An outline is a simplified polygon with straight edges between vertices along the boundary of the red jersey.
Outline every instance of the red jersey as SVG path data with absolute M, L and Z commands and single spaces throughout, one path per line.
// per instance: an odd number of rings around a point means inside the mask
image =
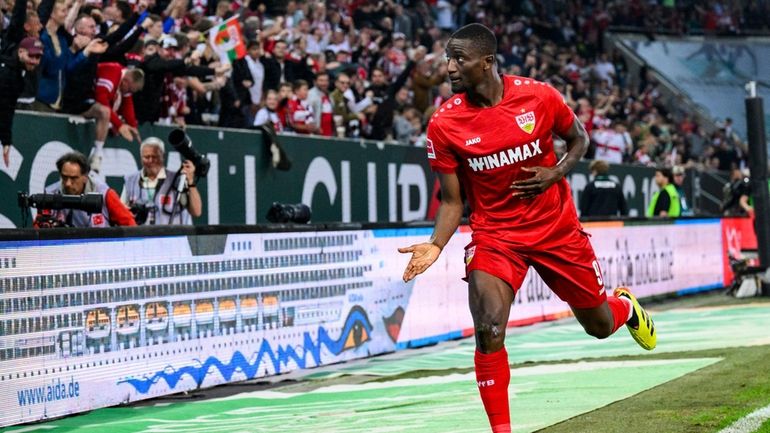
M 471 208 L 470 226 L 475 233 L 491 233 L 503 240 L 530 244 L 556 234 L 555 229 L 566 226 L 573 227 L 578 226 L 577 215 L 567 180 L 563 178 L 543 193 L 532 199 L 523 199 L 512 196 L 511 182 L 529 178 L 534 174 L 521 169 L 536 166 L 553 167 L 558 163 L 553 148 L 552 134 L 565 135 L 576 118 L 557 90 L 546 84 L 526 77 L 502 76 L 504 90 L 502 100 L 493 107 L 482 108 L 468 104 L 465 93 L 454 95 L 435 112 L 428 125 L 426 149 L 431 167 L 435 171 L 445 173 L 457 173 Z
M 111 124 L 116 131 L 122 126 L 123 122 L 119 115 L 122 115 L 125 120 L 130 126 L 137 127 L 137 122 L 135 115 L 132 94 L 128 92 L 121 92 L 120 87 L 124 68 L 121 64 L 112 62 L 106 63 L 99 63 L 97 67 L 97 80 L 95 88 L 95 101 L 110 109 L 110 120 Z
M 333 106 L 327 94 L 322 94 L 321 101 L 321 124 L 320 122 L 321 130 L 321 135 L 330 137 L 334 135 L 333 110 Z
M 288 107 L 288 115 L 292 126 L 293 125 L 306 125 L 314 122 L 311 108 L 309 106 L 306 100 L 301 100 L 294 96 L 288 101 L 287 109 Z

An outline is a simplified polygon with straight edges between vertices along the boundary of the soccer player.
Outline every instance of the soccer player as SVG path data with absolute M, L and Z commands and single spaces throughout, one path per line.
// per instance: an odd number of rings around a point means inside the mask
M 432 169 L 438 173 L 442 194 L 433 234 L 429 241 L 402 248 L 398 252 L 412 254 L 403 276 L 404 281 L 409 281 L 433 264 L 459 225 L 463 209 L 461 184 L 471 206 L 470 224 L 473 231 L 472 241 L 465 249 L 466 279 L 469 284 L 469 304 L 474 323 L 476 344 L 475 367 L 478 387 L 493 433 L 511 432 L 507 390 L 511 372 L 503 340 L 515 292 L 522 284 L 529 266 L 533 267 L 557 296 L 568 303 L 578 321 L 589 335 L 605 339 L 625 324 L 636 341 L 650 351 L 657 343 L 652 321 L 627 288 L 618 288 L 609 297 L 605 292 L 602 273 L 586 233 L 582 230 L 565 176 L 583 156 L 590 142 L 586 131 L 555 89 L 546 84 L 523 77 L 498 75 L 495 58 L 496 40 L 492 32 L 481 24 L 470 24 L 456 31 L 447 42 L 448 74 L 454 95 L 429 120 L 426 149 Z M 554 153 L 552 137 L 554 133 L 566 141 L 569 152 L 558 162 Z

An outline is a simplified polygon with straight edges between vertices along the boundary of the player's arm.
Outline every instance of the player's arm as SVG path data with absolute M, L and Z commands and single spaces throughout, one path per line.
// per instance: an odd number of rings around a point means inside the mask
M 513 182 L 510 187 L 514 190 L 513 196 L 527 199 L 532 198 L 543 192 L 570 172 L 577 163 L 585 154 L 589 145 L 589 137 L 581 121 L 573 114 L 573 121 L 571 126 L 566 133 L 559 135 L 566 143 L 568 151 L 554 167 L 522 167 L 522 170 L 534 173 L 530 178 Z
M 441 190 L 441 202 L 437 212 L 434 230 L 429 242 L 421 243 L 397 250 L 401 253 L 413 253 L 404 273 L 403 279 L 406 283 L 423 272 L 436 261 L 442 250 L 456 230 L 460 223 L 463 211 L 463 204 L 459 179 L 456 173 L 438 173 Z
M 578 161 L 580 161 L 586 153 L 590 143 L 590 139 L 585 129 L 583 124 L 575 115 L 572 125 L 566 134 L 560 137 L 566 142 L 568 151 L 557 164 L 556 168 L 559 173 L 561 178 L 571 171 Z

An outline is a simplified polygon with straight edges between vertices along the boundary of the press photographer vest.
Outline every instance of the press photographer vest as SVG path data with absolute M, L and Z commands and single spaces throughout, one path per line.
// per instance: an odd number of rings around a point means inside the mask
M 667 210 L 668 217 L 673 218 L 679 217 L 681 213 L 681 205 L 678 192 L 673 184 L 669 184 L 664 187 L 664 190 L 668 192 L 670 202 L 668 212 Z M 647 216 L 652 217 L 654 213 L 656 205 L 660 195 L 660 191 L 657 191 L 653 196 L 647 210 Z
M 107 184 L 89 177 L 84 189 L 84 193 L 99 192 L 103 198 L 102 213 L 90 214 L 83 211 L 67 209 L 51 211 L 52 217 L 64 223 L 69 226 L 81 228 L 92 227 L 110 227 L 110 218 L 108 209 L 106 205 L 107 201 L 106 195 L 109 189 Z M 51 194 L 63 194 L 61 187 L 61 181 L 59 181 L 45 188 L 45 192 Z
M 150 200 L 147 189 L 142 187 L 142 169 L 132 174 L 125 176 L 125 190 L 129 205 L 135 204 L 153 204 L 155 208 L 151 210 L 146 221 L 141 225 L 166 225 L 171 224 L 188 225 L 192 225 L 192 218 L 187 209 L 187 194 L 183 191 L 181 199 L 177 204 L 177 196 L 178 192 L 175 184 L 179 178 L 179 174 L 170 177 L 167 170 L 165 179 L 159 180 L 155 190 L 153 200 Z M 169 222 L 173 212 L 173 222 Z

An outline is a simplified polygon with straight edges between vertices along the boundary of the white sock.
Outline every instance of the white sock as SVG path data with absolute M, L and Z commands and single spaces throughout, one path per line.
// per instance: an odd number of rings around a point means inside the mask
M 100 152 L 100 154 L 104 146 L 104 141 L 94 141 L 94 145 L 98 152 Z
M 628 316 L 626 321 L 630 320 L 634 312 L 633 303 L 630 299 L 625 296 L 619 296 L 618 298 L 622 300 L 627 303 L 629 307 L 629 311 Z

